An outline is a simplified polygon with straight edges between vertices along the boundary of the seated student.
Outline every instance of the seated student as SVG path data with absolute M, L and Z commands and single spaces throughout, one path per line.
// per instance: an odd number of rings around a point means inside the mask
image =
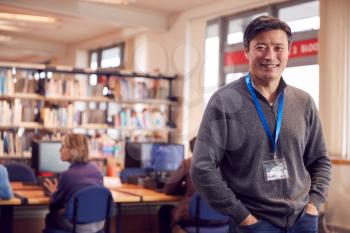
M 175 207 L 166 205 L 161 207 L 159 214 L 159 232 L 166 233 L 171 233 L 169 232 L 178 233 L 183 232 L 182 228 L 180 227 L 181 223 L 188 219 L 189 211 L 189 203 L 191 198 L 195 192 L 195 189 L 192 183 L 190 176 L 190 170 L 192 158 L 188 158 L 182 162 L 178 168 L 171 176 L 167 182 L 164 188 L 164 192 L 167 194 L 183 194 L 183 197 Z M 196 137 L 192 138 L 189 144 L 191 153 L 193 153 Z
M 10 185 L 9 180 L 7 169 L 2 165 L 0 163 L 0 199 L 10 199 L 13 195 L 12 189 Z
M 65 205 L 69 198 L 78 191 L 88 186 L 96 185 L 103 186 L 103 176 L 97 166 L 89 162 L 88 158 L 89 154 L 88 143 L 88 139 L 84 135 L 71 133 L 64 136 L 62 141 L 62 145 L 60 149 L 61 159 L 63 161 L 67 161 L 71 163 L 69 169 L 61 174 L 58 181 L 54 180 L 46 179 L 44 185 L 52 194 L 51 196 L 50 211 L 46 218 L 46 228 L 56 228 L 64 230 L 72 230 L 73 226 L 65 217 Z M 77 232 L 82 232 L 87 233 L 92 232 L 96 232 L 102 229 L 104 225 L 104 221 L 90 224 L 77 224 Z

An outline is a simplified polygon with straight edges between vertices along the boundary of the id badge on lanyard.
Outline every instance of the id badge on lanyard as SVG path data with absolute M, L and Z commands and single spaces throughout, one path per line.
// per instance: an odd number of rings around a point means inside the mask
M 288 179 L 289 175 L 288 176 L 288 171 L 286 162 L 284 158 L 277 158 L 275 155 L 273 160 L 267 160 L 263 161 L 263 167 L 264 171 L 265 181 L 272 181 L 277 180 Z
M 281 128 L 284 97 L 284 91 L 280 96 L 278 102 L 278 108 L 277 121 L 275 133 L 274 138 L 273 137 L 263 112 L 259 103 L 254 89 L 251 82 L 250 74 L 248 73 L 246 77 L 246 84 L 249 91 L 254 101 L 254 103 L 260 119 L 264 127 L 266 133 L 271 143 L 273 150 L 271 157 L 274 159 L 270 160 L 264 160 L 263 163 L 264 176 L 266 181 L 270 181 L 286 179 L 289 177 L 288 172 L 286 160 L 283 158 L 277 158 L 276 146 L 278 139 L 279 133 Z

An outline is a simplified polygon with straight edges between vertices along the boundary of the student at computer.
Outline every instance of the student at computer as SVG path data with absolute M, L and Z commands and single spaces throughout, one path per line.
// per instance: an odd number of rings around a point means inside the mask
M 159 211 L 159 232 L 166 233 L 178 233 L 183 232 L 182 228 L 180 227 L 181 223 L 188 219 L 189 209 L 189 203 L 191 198 L 195 192 L 195 190 L 190 177 L 190 170 L 192 158 L 189 158 L 182 161 L 182 162 L 178 168 L 171 176 L 165 185 L 164 190 L 165 194 L 183 194 L 183 196 L 179 202 L 175 207 L 166 205 L 161 207 Z M 191 153 L 193 153 L 193 149 L 195 144 L 196 137 L 192 138 L 189 144 Z
M 46 216 L 46 228 L 51 228 L 49 227 L 58 228 L 64 230 L 72 230 L 72 223 L 65 219 L 65 205 L 69 198 L 78 191 L 88 186 L 96 185 L 103 186 L 103 176 L 97 166 L 89 162 L 88 155 L 89 157 L 88 140 L 84 135 L 71 133 L 64 136 L 62 141 L 62 145 L 60 149 L 61 160 L 70 162 L 71 164 L 68 170 L 60 174 L 59 181 L 48 179 L 45 180 L 44 185 L 51 193 L 50 213 Z M 102 229 L 104 225 L 104 221 L 91 224 L 78 224 L 77 228 L 77 232 L 82 232 L 86 233 L 91 232 L 96 232 Z
M 10 199 L 13 195 L 12 189 L 10 185 L 9 180 L 7 169 L 2 165 L 0 163 L 0 199 Z

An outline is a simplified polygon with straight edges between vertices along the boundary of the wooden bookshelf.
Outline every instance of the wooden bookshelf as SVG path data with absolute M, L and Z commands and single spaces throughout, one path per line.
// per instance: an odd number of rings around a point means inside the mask
M 100 130 L 105 130 L 105 134 L 112 130 L 117 130 L 118 143 L 126 138 L 130 138 L 134 134 L 141 134 L 145 138 L 164 136 L 164 141 L 170 141 L 170 134 L 177 130 L 169 127 L 174 125 L 171 115 L 171 108 L 178 106 L 177 98 L 172 95 L 172 84 L 176 79 L 176 75 L 166 75 L 158 73 L 143 73 L 111 68 L 105 69 L 84 69 L 65 66 L 56 66 L 37 64 L 29 64 L 6 62 L 0 62 L 0 132 L 2 141 L 6 135 L 6 143 L 0 142 L 0 146 L 7 146 L 9 142 L 13 144 L 10 149 L 16 153 L 21 150 L 16 150 L 16 145 L 27 146 L 32 136 L 48 134 L 55 138 L 62 133 L 69 132 L 76 130 L 80 132 L 84 131 L 90 134 L 101 134 Z M 95 86 L 89 85 L 88 79 L 91 75 L 96 75 L 99 80 Z M 28 159 L 21 156 L 14 155 L 0 157 L 12 159 Z M 22 134 L 31 134 L 24 140 Z M 31 148 L 20 148 L 29 152 Z M 104 96 L 106 87 L 108 96 Z
M 43 127 L 40 123 L 34 122 L 22 122 L 19 124 L 0 124 L 0 130 L 7 130 L 20 128 L 29 129 L 43 129 Z
M 105 97 L 82 97 L 58 96 L 46 96 L 44 99 L 45 101 L 50 102 L 73 102 L 77 101 L 84 102 L 112 102 L 115 100 Z
M 3 159 L 19 160 L 30 160 L 31 158 L 31 157 L 20 155 L 2 155 L 4 156 L 0 156 L 0 160 Z

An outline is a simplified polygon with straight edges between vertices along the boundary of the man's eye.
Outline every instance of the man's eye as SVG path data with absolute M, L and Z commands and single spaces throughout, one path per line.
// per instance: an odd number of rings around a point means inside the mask
M 266 48 L 266 46 L 260 45 L 258 46 L 256 46 L 257 51 L 258 50 L 262 50 Z

